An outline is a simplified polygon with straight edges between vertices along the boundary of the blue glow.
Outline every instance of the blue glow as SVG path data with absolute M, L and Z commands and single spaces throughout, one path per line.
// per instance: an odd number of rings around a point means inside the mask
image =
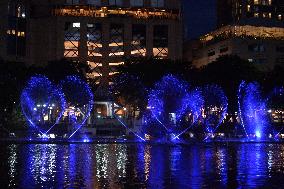
M 223 121 L 224 120 L 227 113 L 228 101 L 226 96 L 224 92 L 220 86 L 216 85 L 208 85 L 202 88 L 202 94 L 204 101 L 204 103 L 202 109 L 202 120 L 205 127 L 205 131 L 209 133 L 212 133 L 217 132 L 216 131 Z
M 241 98 L 242 94 L 241 96 L 242 91 L 246 84 L 244 81 L 242 81 L 239 86 L 238 93 L 238 115 L 243 129 L 246 137 L 248 137 L 248 136 L 245 126 L 243 119 L 242 111 Z
M 257 130 L 255 134 L 257 138 L 261 138 L 261 133 L 258 131 Z
M 22 111 L 24 115 L 29 123 L 30 127 L 35 129 L 39 131 L 41 135 L 46 134 L 56 125 L 61 118 L 64 112 L 65 108 L 65 104 L 66 104 L 64 96 L 61 90 L 59 89 L 53 84 L 44 76 L 39 75 L 37 76 L 31 77 L 26 86 L 23 90 L 21 94 L 21 105 Z
M 139 136 L 136 132 L 131 131 L 123 121 L 117 116 L 115 116 L 118 121 L 120 122 L 123 127 L 124 127 L 132 133 L 138 138 L 145 142 L 146 141 L 143 137 Z
M 64 92 L 67 103 L 69 107 L 73 107 L 74 109 L 80 113 L 80 117 L 75 116 L 75 115 L 70 113 L 69 116 L 69 123 L 73 130 L 72 134 L 69 137 L 69 139 L 82 128 L 89 117 L 94 103 L 93 99 L 94 97 L 92 92 L 91 89 L 87 83 L 76 76 L 67 76 L 62 82 L 61 80 L 60 87 L 63 92 Z
M 85 139 L 84 137 L 83 142 L 86 143 L 90 142 L 90 139 L 86 138 Z
M 201 93 L 199 89 L 190 90 L 190 86 L 186 82 L 175 77 L 171 75 L 168 75 L 163 77 L 160 81 L 156 83 L 153 89 L 149 92 L 148 108 L 151 112 L 150 118 L 154 119 L 157 123 L 163 127 L 167 135 L 171 136 L 172 140 L 176 139 L 192 127 L 201 115 L 201 107 L 203 103 L 203 99 Z M 157 127 L 158 130 L 162 128 Z
M 267 105 L 265 100 L 263 100 L 263 97 L 261 93 L 259 84 L 255 83 L 247 83 L 242 82 L 240 86 L 238 99 L 239 101 L 239 114 L 243 127 L 245 130 L 248 136 L 252 135 L 256 135 L 258 133 L 259 138 L 262 137 L 267 137 L 267 136 L 271 131 L 269 123 L 269 118 L 267 114 Z
M 282 133 L 284 127 L 284 123 L 281 118 L 283 114 L 284 106 L 284 87 L 276 87 L 268 94 L 267 99 L 267 112 L 270 118 L 270 123 L 271 125 L 275 125 L 275 121 L 272 117 L 273 113 L 274 115 L 276 114 L 275 118 L 277 118 L 277 127 L 274 127 L 273 132 L 274 130 L 273 136 L 275 137 L 279 137 L 280 133 Z

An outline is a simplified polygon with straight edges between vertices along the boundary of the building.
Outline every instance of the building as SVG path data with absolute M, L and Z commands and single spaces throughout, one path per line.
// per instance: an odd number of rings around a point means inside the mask
M 241 58 L 253 63 L 258 68 L 263 71 L 267 71 L 273 69 L 276 64 L 284 65 L 284 21 L 283 17 L 284 13 L 284 2 L 275 0 L 265 0 L 261 1 L 256 0 L 252 1 L 238 0 L 217 0 L 217 29 L 205 35 L 200 37 L 200 39 L 186 43 L 184 47 L 184 58 L 189 61 L 191 61 L 197 67 L 201 67 L 216 60 L 219 57 L 223 55 L 237 55 Z
M 106 120 L 114 117 L 114 112 L 122 112 L 124 108 L 116 104 L 109 99 L 108 87 L 112 82 L 112 77 L 117 71 L 117 66 L 124 64 L 125 60 L 134 57 L 146 57 L 177 60 L 182 58 L 182 49 L 183 29 L 181 13 L 181 0 L 0 0 L 0 57 L 7 61 L 14 61 L 41 66 L 50 61 L 66 58 L 70 60 L 89 64 L 93 71 L 86 76 L 94 79 L 99 88 L 94 95 L 101 100 L 96 103 L 94 110 L 93 117 L 105 119 L 103 125 L 107 124 L 112 121 Z M 115 132 L 111 128 L 106 129 Z M 123 115 L 123 112 L 116 115 Z M 105 133 L 108 131 L 101 131 Z
M 217 26 L 220 27 L 233 24 L 232 23 L 240 25 L 259 25 L 263 26 L 266 24 L 269 26 L 273 25 L 276 26 L 283 25 L 284 15 L 284 4 L 283 0 L 217 0 Z
M 206 35 L 201 37 L 197 46 L 197 42 L 189 44 L 191 54 L 186 57 L 197 67 L 201 67 L 216 60 L 219 57 L 225 55 L 237 55 L 243 59 L 247 60 L 252 63 L 258 68 L 263 71 L 269 70 L 273 69 L 275 65 L 284 65 L 284 28 L 270 27 L 262 27 L 250 26 L 246 25 L 244 26 L 226 26 L 212 32 Z
M 182 58 L 182 40 L 183 34 L 182 30 L 181 7 L 180 0 L 51 0 L 1 0 L 0 5 L 0 14 L 1 18 L 0 25 L 0 56 L 6 60 L 11 61 L 19 61 L 37 65 L 45 64 L 49 61 L 65 58 L 75 61 L 87 62 L 93 68 L 93 72 L 88 76 L 96 79 L 97 84 L 109 85 L 112 75 L 116 73 L 116 66 L 124 63 L 125 59 L 133 57 L 147 57 L 168 58 L 173 60 Z

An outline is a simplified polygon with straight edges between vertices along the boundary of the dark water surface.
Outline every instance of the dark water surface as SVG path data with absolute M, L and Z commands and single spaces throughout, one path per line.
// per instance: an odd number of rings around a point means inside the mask
M 180 145 L 160 145 L 138 144 L 72 144 L 68 145 L 48 144 L 0 144 L 0 188 L 89 188 L 111 188 L 115 189 L 126 188 L 148 188 L 155 189 L 164 188 L 171 189 L 180 188 L 184 189 L 189 188 L 284 188 L 284 144 L 221 144 Z

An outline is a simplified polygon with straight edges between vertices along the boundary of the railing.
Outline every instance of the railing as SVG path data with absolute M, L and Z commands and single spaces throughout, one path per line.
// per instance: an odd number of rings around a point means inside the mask
M 132 17 L 142 19 L 149 19 L 153 18 L 164 19 L 180 19 L 181 15 L 179 10 L 172 10 L 148 8 L 129 8 L 107 7 L 100 7 L 83 5 L 75 6 L 65 5 L 61 5 L 59 6 L 55 6 L 52 10 L 52 15 L 55 16 L 65 16 L 86 17 L 111 17 L 115 16 L 122 17 Z

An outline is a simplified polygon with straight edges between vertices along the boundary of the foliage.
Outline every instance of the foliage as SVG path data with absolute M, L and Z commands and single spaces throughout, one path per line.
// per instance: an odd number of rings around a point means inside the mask
M 114 82 L 112 89 L 115 99 L 118 100 L 125 105 L 130 105 L 139 109 L 144 112 L 147 105 L 148 99 L 148 93 L 150 89 L 154 86 L 154 84 L 164 76 L 168 74 L 178 75 L 182 77 L 191 66 L 191 64 L 187 62 L 180 62 L 182 61 L 175 62 L 170 60 L 152 59 L 141 58 L 139 59 L 130 59 L 123 65 L 119 66 L 118 71 L 119 73 L 115 75 Z

